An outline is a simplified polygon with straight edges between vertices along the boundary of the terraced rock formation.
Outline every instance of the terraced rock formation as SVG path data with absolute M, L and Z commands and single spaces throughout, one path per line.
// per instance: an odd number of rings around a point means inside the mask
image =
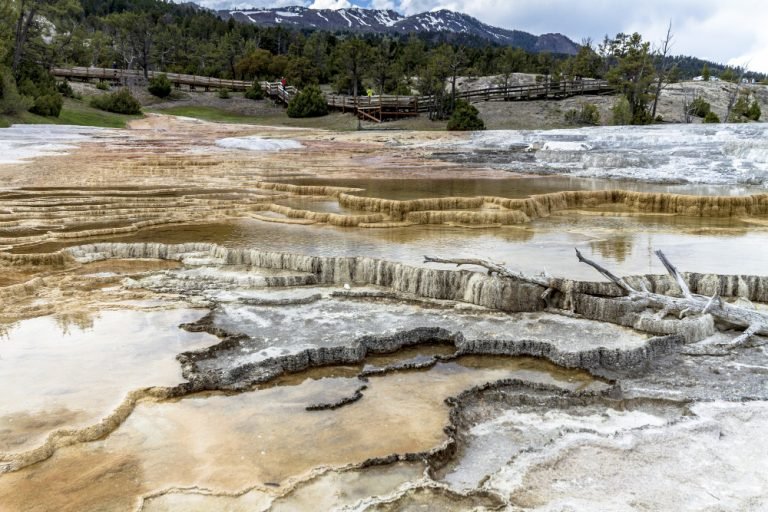
M 498 180 L 503 172 L 424 160 L 419 147 L 395 146 L 391 139 L 450 139 L 453 135 L 291 132 L 301 143 L 276 153 L 219 147 L 221 137 L 286 136 L 286 131 L 150 118 L 128 136 L 93 138 L 65 156 L 6 166 L 0 176 L 0 376 L 0 419 L 0 508 L 11 510 L 410 510 L 416 508 L 537 510 L 766 508 L 765 445 L 768 358 L 760 331 L 734 346 L 744 326 L 727 322 L 704 306 L 687 312 L 648 306 L 695 296 L 720 297 L 719 308 L 742 308 L 760 316 L 768 303 L 768 281 L 763 272 L 767 195 L 713 197 L 624 190 L 561 190 L 556 186 Z M 659 240 L 673 262 L 698 271 L 670 277 L 651 255 Z M 625 276 L 613 283 L 576 259 L 574 246 L 588 259 Z M 448 179 L 456 171 L 497 180 L 464 186 Z M 458 268 L 445 262 L 459 253 L 491 263 Z M 393 174 L 408 183 L 390 184 L 336 178 L 379 178 Z M 628 290 L 664 296 L 655 302 L 628 294 Z M 302 184 L 300 176 L 326 179 Z M 737 242 L 743 254 L 730 259 Z
M 218 343 L 177 354 L 182 380 L 178 385 L 147 387 L 130 391 L 117 408 L 95 424 L 52 429 L 35 447 L 1 453 L 0 497 L 14 509 L 21 507 L 18 495 L 66 510 L 101 502 L 108 492 L 99 479 L 88 485 L 73 476 L 63 488 L 46 483 L 72 465 L 88 464 L 135 482 L 111 502 L 118 508 L 136 506 L 150 511 L 172 503 L 224 504 L 247 508 L 259 502 L 262 510 L 293 502 L 318 483 L 390 471 L 412 475 L 379 492 L 374 484 L 353 502 L 370 510 L 398 510 L 421 502 L 444 502 L 455 509 L 467 506 L 503 507 L 531 503 L 532 496 L 498 480 L 521 460 L 548 461 L 553 436 L 564 436 L 561 449 L 571 449 L 571 439 L 613 432 L 619 436 L 634 436 L 637 428 L 672 432 L 697 418 L 701 399 L 732 400 L 767 400 L 759 374 L 725 375 L 716 388 L 697 355 L 687 355 L 692 346 L 714 344 L 737 334 L 721 333 L 708 314 L 682 319 L 660 318 L 624 297 L 615 283 L 559 280 L 559 289 L 542 300 L 546 287 L 484 272 L 417 267 L 369 258 L 331 258 L 229 248 L 204 243 L 175 245 L 103 243 L 76 246 L 48 255 L 14 256 L 5 263 L 23 267 L 35 264 L 44 277 L 3 289 L 21 318 L 75 279 L 91 283 L 92 295 L 80 297 L 80 308 L 103 307 L 108 297 L 121 297 L 114 307 L 169 308 L 189 303 L 204 307 L 210 312 L 183 328 L 216 336 Z M 543 438 L 527 440 L 530 455 L 515 452 L 478 464 L 489 445 L 484 423 L 550 416 L 559 410 L 563 415 Z M 764 302 L 767 281 L 764 277 L 685 274 L 695 293 L 713 293 Z M 313 457 L 296 459 L 304 443 L 293 429 L 276 434 L 288 422 L 316 432 L 316 421 L 330 421 L 346 435 L 329 440 Z M 208 443 L 212 436 L 227 436 L 229 447 L 188 466 L 185 443 Z M 403 444 L 401 436 L 368 440 L 369 421 L 396 421 L 416 444 Z M 680 293 L 669 275 L 626 277 L 626 281 L 659 293 Z M 259 464 L 257 451 L 234 474 L 226 453 L 243 450 L 248 443 L 275 457 L 268 467 Z M 726 355 L 727 365 L 763 367 L 755 348 L 745 347 Z M 230 416 L 246 405 L 277 421 L 273 426 L 252 423 L 254 416 Z M 202 410 L 220 419 L 191 438 L 182 433 L 188 424 L 203 424 Z M 175 441 L 161 440 L 161 431 L 145 430 L 151 418 L 161 418 Z M 372 404 L 398 404 L 382 416 L 370 417 Z M 605 427 L 583 422 L 592 414 L 603 415 Z M 271 436 L 265 445 L 242 433 L 246 431 Z M 146 442 L 169 446 L 156 455 Z M 177 471 L 158 473 L 171 460 Z M 686 396 L 675 396 L 681 384 L 689 390 Z M 227 466 L 227 479 L 212 477 Z M 213 473 L 201 473 L 191 467 L 208 467 Z M 679 373 L 679 364 L 696 372 Z

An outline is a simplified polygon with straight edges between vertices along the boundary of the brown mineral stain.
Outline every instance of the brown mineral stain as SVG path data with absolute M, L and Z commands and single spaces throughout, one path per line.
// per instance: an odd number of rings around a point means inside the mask
M 233 493 L 258 484 L 276 483 L 282 486 L 320 466 L 340 466 L 386 455 L 429 451 L 447 439 L 443 429 L 449 419 L 445 399 L 470 387 L 502 379 L 519 377 L 574 389 L 588 378 L 583 372 L 573 371 L 574 383 L 551 374 L 552 365 L 537 365 L 534 359 L 484 357 L 461 358 L 455 362 L 439 363 L 430 370 L 397 372 L 370 378 L 362 400 L 336 410 L 306 411 L 306 406 L 348 393 L 359 387 L 358 379 L 338 378 L 307 379 L 298 384 L 273 387 L 235 395 L 207 394 L 169 402 L 141 403 L 121 427 L 102 441 L 60 449 L 52 459 L 0 477 L 0 499 L 11 510 L 82 510 L 95 503 L 118 504 L 135 503 L 141 494 L 171 487 L 198 487 Z M 17 490 L 22 488 L 24 501 L 20 502 Z M 72 469 L 91 467 L 86 473 Z

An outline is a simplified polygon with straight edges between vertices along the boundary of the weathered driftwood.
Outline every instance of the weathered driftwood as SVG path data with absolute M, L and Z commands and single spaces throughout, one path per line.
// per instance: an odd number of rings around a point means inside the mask
M 570 293 L 562 289 L 551 276 L 545 274 L 539 275 L 529 275 L 509 269 L 502 265 L 485 260 L 472 258 L 456 259 L 451 258 L 447 259 L 428 256 L 424 255 L 424 263 L 434 263 L 455 264 L 456 266 L 469 265 L 473 265 L 483 267 L 488 270 L 488 275 L 496 274 L 500 276 L 514 279 L 542 286 L 546 288 L 541 297 L 549 307 L 550 303 L 549 298 L 553 291 L 558 290 L 566 293 Z
M 577 248 L 576 254 L 579 261 L 590 266 L 619 287 L 630 300 L 637 301 L 649 307 L 659 310 L 658 317 L 663 318 L 669 314 L 677 314 L 680 318 L 689 314 L 709 314 L 720 321 L 734 326 L 746 328 L 742 334 L 725 346 L 729 348 L 740 347 L 747 343 L 754 334 L 768 335 L 768 315 L 760 312 L 724 302 L 717 294 L 710 297 L 692 293 L 682 275 L 660 250 L 655 253 L 680 289 L 683 297 L 675 297 L 651 292 L 641 283 L 642 289 L 633 288 L 626 281 L 599 264 L 585 257 Z M 424 261 L 429 262 L 462 265 L 474 265 L 486 268 L 489 273 L 539 285 L 547 288 L 542 297 L 545 301 L 554 290 L 569 293 L 564 287 L 566 280 L 554 279 L 546 275 L 534 276 L 511 270 L 502 265 L 479 259 L 436 258 L 425 256 Z
M 677 312 L 681 317 L 687 313 L 700 314 L 709 314 L 721 321 L 737 326 L 746 328 L 743 333 L 731 342 L 727 347 L 738 347 L 744 345 L 754 334 L 768 334 L 768 315 L 763 313 L 723 302 L 715 293 L 712 298 L 692 293 L 684 279 L 677 269 L 659 249 L 655 253 L 680 288 L 683 296 L 681 298 L 652 293 L 646 290 L 637 290 L 631 287 L 623 280 L 618 278 L 595 262 L 584 257 L 577 249 L 576 251 L 579 261 L 590 265 L 603 275 L 621 287 L 631 299 L 640 300 L 647 300 L 650 305 L 667 312 Z

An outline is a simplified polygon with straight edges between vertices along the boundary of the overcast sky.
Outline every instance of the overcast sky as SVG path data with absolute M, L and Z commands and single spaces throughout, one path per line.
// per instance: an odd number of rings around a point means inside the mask
M 407 15 L 444 8 L 469 14 L 488 24 L 508 29 L 516 29 L 538 34 L 559 31 L 579 43 L 585 36 L 599 42 L 605 34 L 614 35 L 619 32 L 639 32 L 648 40 L 657 43 L 663 38 L 667 25 L 671 20 L 674 36 L 672 53 L 690 55 L 722 63 L 747 65 L 750 70 L 768 73 L 768 1 L 763 0 L 528 0 L 254 0 L 196 0 L 199 4 L 212 8 L 274 7 L 301 5 L 317 8 L 368 7 L 393 9 Z

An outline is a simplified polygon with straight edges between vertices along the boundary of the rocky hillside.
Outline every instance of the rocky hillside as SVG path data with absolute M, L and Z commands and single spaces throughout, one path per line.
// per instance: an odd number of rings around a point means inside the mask
M 381 10 L 354 8 L 334 10 L 325 9 L 319 10 L 296 6 L 281 8 L 260 8 L 225 11 L 218 11 L 219 16 L 225 19 L 233 18 L 238 21 L 266 26 L 284 26 L 300 29 L 318 29 L 332 31 L 347 31 L 369 33 L 427 33 L 446 32 L 472 36 L 497 44 L 518 47 L 534 52 L 548 52 L 564 54 L 575 54 L 578 50 L 579 46 L 562 34 L 547 34 L 536 36 L 526 32 L 499 28 L 488 25 L 466 14 L 445 10 L 426 12 L 406 17 L 393 10 Z

